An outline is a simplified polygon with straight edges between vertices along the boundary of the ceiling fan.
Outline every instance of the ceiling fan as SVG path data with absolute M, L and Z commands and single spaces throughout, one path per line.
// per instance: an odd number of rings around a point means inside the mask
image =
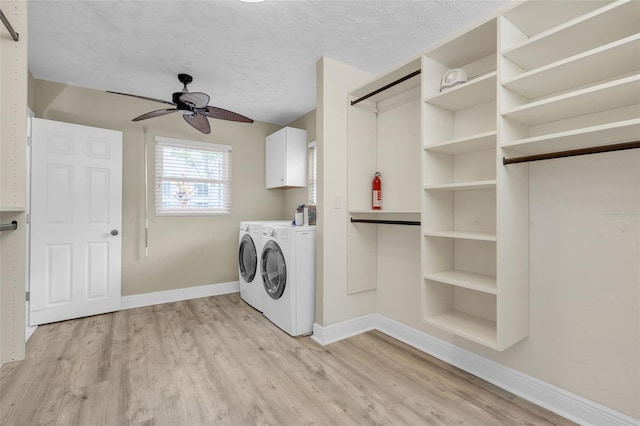
M 220 108 L 207 105 L 210 99 L 209 95 L 201 92 L 189 92 L 186 86 L 193 81 L 192 75 L 184 74 L 179 74 L 178 79 L 184 86 L 182 91 L 174 92 L 172 96 L 172 102 L 146 97 L 110 91 L 108 93 L 118 94 L 172 105 L 176 108 L 161 109 L 149 112 L 132 119 L 132 121 L 138 121 L 161 116 L 176 112 L 181 112 L 186 122 L 196 129 L 205 134 L 209 134 L 211 130 L 210 125 L 207 118 L 214 118 L 224 120 L 249 123 L 254 123 L 252 119 L 246 117 L 231 111 Z

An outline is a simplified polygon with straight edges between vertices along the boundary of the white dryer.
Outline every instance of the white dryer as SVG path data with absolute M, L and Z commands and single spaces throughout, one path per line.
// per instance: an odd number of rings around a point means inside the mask
M 265 316 L 281 329 L 293 336 L 311 334 L 315 315 L 315 266 L 316 226 L 299 226 L 263 225 L 263 247 L 260 259 L 260 264 L 263 288 L 263 312 Z
M 242 299 L 258 311 L 262 312 L 263 289 L 259 261 L 259 257 L 262 250 L 262 230 L 263 224 L 290 224 L 291 221 L 244 221 L 240 223 L 238 254 L 238 262 L 240 293 Z
M 241 222 L 239 235 L 238 260 L 240 295 L 242 299 L 257 310 L 262 311 L 262 287 L 258 264 L 259 260 L 259 256 L 258 247 L 260 246 L 262 235 L 262 224 L 257 222 Z

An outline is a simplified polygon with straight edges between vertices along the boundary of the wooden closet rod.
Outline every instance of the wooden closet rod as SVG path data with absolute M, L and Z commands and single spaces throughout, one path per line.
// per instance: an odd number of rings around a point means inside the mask
M 0 224 L 0 231 L 15 230 L 17 229 L 17 223 L 16 221 L 12 221 L 10 224 Z
M 361 219 L 357 219 L 351 218 L 351 223 L 365 223 L 380 224 L 401 225 L 420 226 L 422 222 L 418 221 L 410 221 L 388 220 L 379 220 Z
M 10 23 L 0 8 L 0 19 L 3 23 L 11 35 L 12 39 L 17 42 L 18 40 L 19 42 L 19 34 L 15 31 Z
M 639 141 L 625 143 L 615 144 L 605 146 L 601 146 L 556 152 L 552 153 L 532 155 L 519 157 L 509 158 L 503 157 L 503 165 L 544 160 L 558 158 L 591 154 L 634 149 L 640 148 L 640 141 Z
M 411 73 L 382 87 L 382 88 L 378 89 L 355 100 L 350 102 L 351 106 L 352 106 L 372 96 L 390 88 L 403 82 L 421 73 L 421 69 Z

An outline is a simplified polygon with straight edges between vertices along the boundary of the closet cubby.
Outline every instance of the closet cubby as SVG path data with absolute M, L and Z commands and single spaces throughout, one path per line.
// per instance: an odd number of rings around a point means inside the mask
M 392 222 L 401 221 L 414 222 L 419 220 L 421 210 L 420 195 L 420 160 L 421 100 L 420 58 L 380 77 L 351 92 L 348 97 L 347 200 L 349 219 L 360 219 Z M 374 290 L 390 275 L 402 280 L 402 273 L 380 270 L 394 265 L 386 246 L 398 244 L 399 233 L 393 224 L 355 223 L 349 220 L 347 224 L 348 276 L 348 294 Z M 371 184 L 375 171 L 382 174 L 382 210 L 372 210 L 372 189 Z M 419 226 L 404 227 L 402 234 L 415 234 L 414 238 L 419 238 Z M 406 80 L 384 90 L 379 90 L 402 78 Z M 416 228 L 413 232 L 405 228 Z
M 523 20 L 522 11 L 517 7 L 504 15 L 504 19 L 513 25 L 509 30 L 509 38 L 502 42 L 502 56 L 526 71 L 581 53 L 632 35 L 637 33 L 640 26 L 640 20 L 637 14 L 640 6 L 636 0 L 625 0 L 612 2 L 583 14 L 585 6 L 575 2 L 576 12 L 580 14 L 573 19 L 558 24 L 544 31 L 527 34 L 523 31 Z M 549 2 L 542 0 L 538 6 L 542 14 L 545 9 L 549 15 Z M 527 2 L 525 8 L 535 7 L 534 2 Z M 599 2 L 590 2 L 594 6 L 598 6 Z
M 517 153 L 537 154 L 637 141 L 640 136 L 640 24 L 640 3 L 636 1 L 615 1 L 611 2 L 570 2 L 562 6 L 565 14 L 571 18 L 560 23 L 550 18 L 552 24 L 531 29 L 525 16 L 529 13 L 543 15 L 545 11 L 549 14 L 554 6 L 552 2 L 527 2 L 508 11 L 501 18 L 500 114 L 503 118 L 501 146 Z

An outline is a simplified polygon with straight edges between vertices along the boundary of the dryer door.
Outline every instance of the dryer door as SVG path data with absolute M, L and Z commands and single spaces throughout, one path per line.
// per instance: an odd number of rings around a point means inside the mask
M 252 282 L 255 276 L 257 269 L 257 262 L 258 262 L 256 249 L 253 240 L 250 235 L 244 235 L 239 245 L 238 262 L 240 274 L 246 283 Z
M 282 251 L 277 242 L 271 240 L 266 243 L 261 255 L 262 277 L 264 287 L 267 293 L 272 299 L 276 300 L 280 298 L 285 290 L 287 278 L 286 265 L 285 259 Z

